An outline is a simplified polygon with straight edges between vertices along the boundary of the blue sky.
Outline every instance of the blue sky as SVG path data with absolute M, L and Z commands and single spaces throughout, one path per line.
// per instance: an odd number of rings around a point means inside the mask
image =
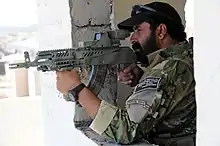
M 21 27 L 28 26 L 33 24 L 37 24 L 37 7 L 36 0 L 0 0 L 0 27 L 3 26 L 10 26 Z

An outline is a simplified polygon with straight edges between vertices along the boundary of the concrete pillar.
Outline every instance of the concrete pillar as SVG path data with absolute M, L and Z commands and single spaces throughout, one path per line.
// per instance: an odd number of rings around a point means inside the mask
M 114 28 L 113 21 L 113 0 L 109 0 L 105 1 L 101 0 L 90 1 L 86 0 L 70 0 L 70 11 L 72 26 L 72 45 L 75 46 L 81 41 L 84 41 L 93 40 L 95 32 L 98 32 L 108 30 Z M 113 67 L 109 67 L 107 71 L 107 73 L 103 89 L 101 91 L 98 96 L 100 99 L 105 100 L 112 104 L 116 105 L 117 91 L 117 81 L 116 72 L 112 71 L 115 69 Z M 96 142 L 101 141 L 101 137 L 91 130 L 88 127 L 92 120 L 87 114 L 83 108 L 77 104 L 76 105 L 74 119 L 75 126 L 84 132 L 88 137 L 93 138 Z
M 186 3 L 184 10 L 185 12 L 186 25 L 185 30 L 187 34 L 187 38 L 195 36 L 194 35 L 194 1 L 192 0 L 187 0 Z
M 194 2 L 194 25 L 195 29 L 194 34 L 195 35 L 194 42 L 195 73 L 196 87 L 197 112 L 197 146 L 216 146 L 220 145 L 220 137 L 219 139 L 220 131 L 219 125 L 220 121 L 219 107 L 220 99 L 219 89 L 220 85 L 220 75 L 219 77 L 220 69 L 220 60 L 219 45 L 220 21 L 218 15 L 220 12 L 219 5 L 220 7 L 220 1 L 218 0 L 200 1 L 202 0 L 188 0 Z
M 41 96 L 41 72 L 38 71 L 34 69 L 30 68 L 28 71 L 28 77 L 29 91 L 29 95 L 30 97 Z
M 5 75 L 5 62 L 3 60 L 2 62 L 0 58 L 0 73 L 1 77 L 3 75 Z
M 72 42 L 73 46 L 77 46 L 80 41 L 84 41 L 93 40 L 95 32 L 103 31 L 112 29 L 111 28 L 111 16 L 113 9 L 112 10 L 113 5 L 113 1 L 112 0 L 106 1 L 101 0 L 91 1 L 85 0 L 81 0 L 73 1 L 75 0 L 70 0 L 70 11 L 72 26 Z M 106 80 L 106 85 L 105 83 L 104 88 L 99 95 L 100 99 L 104 99 L 113 104 L 115 103 L 115 96 L 116 92 L 112 87 L 116 86 L 116 78 L 114 73 L 110 72 L 108 72 L 107 78 L 112 78 L 109 80 Z M 86 121 L 90 120 L 86 113 L 82 108 L 77 105 L 76 104 L 77 109 L 76 107 L 75 120 L 77 121 L 86 120 Z M 82 8 L 84 9 L 82 14 Z M 110 86 L 110 80 L 111 82 L 112 83 Z
M 13 93 L 15 93 L 14 97 L 21 97 L 28 96 L 29 94 L 28 79 L 28 73 L 27 69 L 21 68 L 22 69 L 17 69 L 13 70 L 12 74 L 12 78 L 13 84 L 12 86 L 14 91 Z
M 10 96 L 15 97 L 20 97 L 29 96 L 29 91 L 28 74 L 28 70 L 24 68 L 13 69 L 9 69 L 9 63 L 14 63 L 23 62 L 24 60 L 24 56 L 22 55 L 12 55 L 9 57 L 11 58 L 6 61 L 6 77 L 11 83 L 12 90 L 10 94 Z
M 55 72 L 47 72 L 41 74 L 41 85 L 42 107 L 44 123 L 44 134 L 45 146 L 58 146 L 65 145 L 63 146 L 84 145 L 95 146 L 95 144 L 89 139 L 83 135 L 80 131 L 76 130 L 73 124 L 74 108 L 75 106 L 73 102 L 67 102 L 64 100 L 59 98 L 60 96 L 59 92 L 56 89 L 56 77 Z M 68 48 L 72 47 L 71 30 L 71 24 L 69 2 L 68 0 L 57 1 L 51 0 L 37 0 L 38 9 L 39 39 L 39 48 L 42 50 L 47 50 L 63 48 Z M 85 8 L 80 8 L 83 10 Z M 82 12 L 79 13 L 82 14 Z

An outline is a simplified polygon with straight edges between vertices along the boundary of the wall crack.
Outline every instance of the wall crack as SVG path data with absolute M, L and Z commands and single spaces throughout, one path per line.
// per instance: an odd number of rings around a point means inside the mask
M 111 26 L 110 22 L 109 24 L 93 24 L 89 23 L 85 25 L 78 25 L 73 23 L 71 24 L 77 28 L 82 28 L 95 27 L 107 27 Z

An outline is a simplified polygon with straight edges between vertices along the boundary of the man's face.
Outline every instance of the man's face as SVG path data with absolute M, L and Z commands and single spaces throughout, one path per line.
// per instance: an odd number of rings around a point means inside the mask
M 130 40 L 132 44 L 137 43 L 139 43 L 143 49 L 146 54 L 146 55 L 155 51 L 158 49 L 155 33 L 156 32 L 152 32 L 150 28 L 150 24 L 145 22 L 141 24 L 134 27 L 134 31 L 130 37 Z

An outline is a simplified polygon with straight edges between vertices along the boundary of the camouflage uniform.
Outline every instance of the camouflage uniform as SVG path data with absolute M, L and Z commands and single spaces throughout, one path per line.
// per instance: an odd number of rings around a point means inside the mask
M 177 44 L 153 53 L 148 56 L 150 64 L 144 71 L 145 72 L 139 83 L 135 88 L 133 94 L 127 99 L 125 108 L 121 109 L 102 100 L 98 113 L 89 127 L 99 134 L 105 137 L 112 139 L 120 144 L 131 144 L 144 139 L 158 145 L 179 146 L 185 145 L 189 146 L 194 145 L 194 140 L 196 132 L 196 112 L 195 89 L 194 73 L 192 51 L 188 42 L 182 42 Z

